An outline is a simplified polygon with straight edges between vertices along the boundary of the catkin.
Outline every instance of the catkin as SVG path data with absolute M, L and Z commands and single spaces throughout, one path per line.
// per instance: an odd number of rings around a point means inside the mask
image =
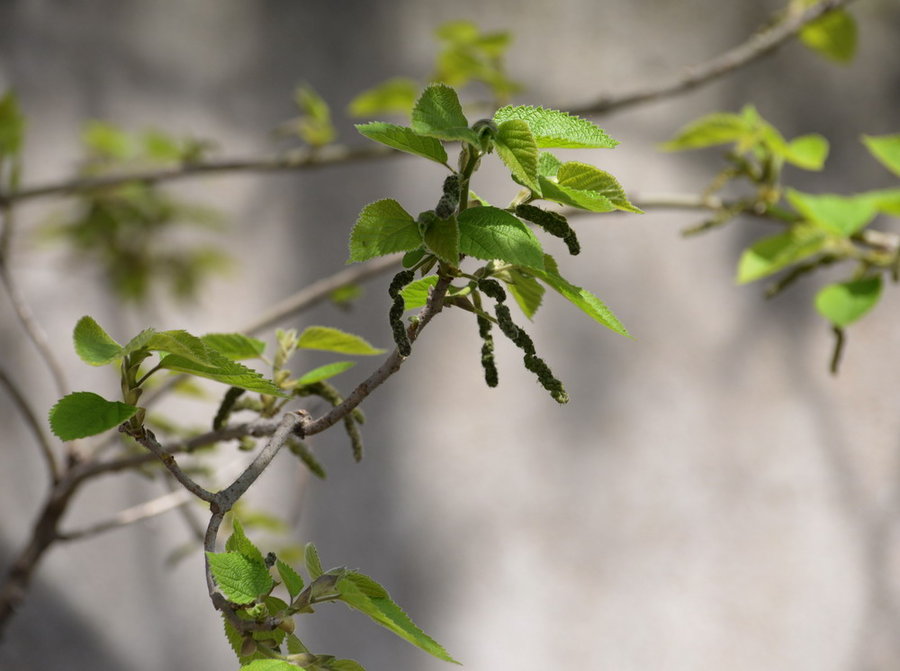
M 408 284 L 414 279 L 414 270 L 405 270 L 396 274 L 390 284 L 388 291 L 389 295 L 393 300 L 389 313 L 389 322 L 391 326 L 393 337 L 399 353 L 405 357 L 411 355 L 411 346 L 405 325 L 402 318 L 405 310 L 405 302 L 400 292 Z
M 499 381 L 495 360 L 494 351 L 494 343 L 492 333 L 492 324 L 490 320 L 479 315 L 477 319 L 479 330 L 479 334 L 483 342 L 481 350 L 481 363 L 484 370 L 485 380 L 487 385 L 492 388 L 497 386 Z
M 580 244 L 575 233 L 568 223 L 565 217 L 557 213 L 545 210 L 529 204 L 521 204 L 516 207 L 516 214 L 521 218 L 531 222 L 541 227 L 549 234 L 562 239 L 571 254 L 576 255 L 580 253 Z

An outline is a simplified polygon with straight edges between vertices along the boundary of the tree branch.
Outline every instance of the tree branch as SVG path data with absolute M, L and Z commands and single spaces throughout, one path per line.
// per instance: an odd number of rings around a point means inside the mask
M 59 469 L 52 447 L 42 428 L 42 424 L 37 417 L 23 394 L 4 370 L 0 366 L 0 382 L 7 390 L 31 431 L 34 435 L 49 470 L 51 483 L 57 482 L 60 476 Z
M 797 34 L 805 26 L 827 14 L 848 5 L 856 0 L 823 0 L 798 14 L 790 14 L 774 23 L 771 27 L 757 32 L 741 44 L 706 62 L 688 68 L 683 74 L 666 81 L 632 90 L 626 93 L 601 96 L 593 102 L 570 110 L 574 114 L 587 116 L 604 114 L 651 101 L 682 94 L 752 63 L 773 52 Z

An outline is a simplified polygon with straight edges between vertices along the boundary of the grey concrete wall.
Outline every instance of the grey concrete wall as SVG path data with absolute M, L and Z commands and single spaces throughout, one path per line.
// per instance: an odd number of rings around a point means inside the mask
M 294 541 L 315 540 L 327 563 L 349 563 L 381 579 L 400 603 L 468 668 L 783 671 L 890 671 L 900 658 L 898 486 L 898 294 L 889 286 L 877 312 L 852 329 L 841 376 L 826 373 L 831 335 L 810 306 L 817 282 L 803 283 L 775 302 L 765 302 L 758 287 L 733 286 L 739 250 L 766 229 L 748 222 L 698 239 L 681 241 L 678 230 L 698 220 L 692 214 L 652 213 L 643 216 L 605 215 L 577 222 L 585 253 L 568 263 L 568 276 L 605 299 L 638 338 L 627 342 L 549 297 L 529 332 L 573 398 L 558 408 L 521 368 L 516 352 L 500 346 L 500 389 L 482 386 L 474 323 L 451 310 L 425 335 L 403 372 L 366 403 L 368 458 L 354 466 L 342 436 L 323 435 L 315 443 L 331 471 L 327 483 L 312 482 L 286 458 L 251 491 L 255 504 L 286 505 Z M 291 114 L 293 85 L 307 80 L 339 108 L 360 90 L 393 74 L 427 75 L 435 47 L 429 31 L 444 20 L 467 17 L 517 35 L 509 71 L 529 84 L 522 102 L 575 106 L 605 92 L 666 78 L 737 43 L 780 3 L 611 1 L 392 3 L 185 0 L 179 3 L 11 0 L 0 4 L 0 87 L 15 86 L 28 116 L 27 182 L 65 178 L 78 155 L 77 134 L 85 118 L 103 118 L 137 129 L 154 126 L 219 139 L 225 155 L 249 155 L 269 149 L 268 130 Z M 53 549 L 42 566 L 33 593 L 0 648 L 1 669 L 216 669 L 236 667 L 206 599 L 199 551 L 173 567 L 164 560 L 191 535 L 173 513 L 142 525 Z M 791 176 L 811 191 L 848 192 L 892 183 L 857 142 L 859 134 L 896 132 L 900 123 L 900 62 L 896 57 L 900 18 L 895 2 L 858 2 L 863 41 L 855 64 L 835 68 L 794 44 L 731 78 L 698 91 L 599 120 L 622 144 L 615 151 L 587 157 L 616 174 L 629 193 L 698 192 L 718 169 L 716 153 L 660 155 L 654 146 L 696 115 L 751 103 L 789 136 L 813 131 L 827 134 L 834 148 L 824 174 Z M 223 330 L 345 262 L 346 235 L 363 204 L 394 196 L 414 212 L 431 206 L 440 174 L 411 160 L 332 168 L 316 173 L 198 179 L 177 188 L 227 211 L 235 225 L 225 244 L 253 258 L 238 275 L 215 282 L 192 309 L 160 306 L 157 327 Z M 81 365 L 69 351 L 70 329 L 80 315 L 91 312 L 123 338 L 144 325 L 142 316 L 113 306 L 91 268 L 72 267 L 29 235 L 61 202 L 23 207 L 14 270 L 80 389 L 114 388 L 115 380 Z M 45 491 L 40 459 L 6 396 L 0 394 L 3 427 L 0 547 L 2 563 L 21 544 Z M 315 649 L 357 658 L 370 669 L 436 669 L 444 666 L 336 606 L 311 619 L 307 639 Z M 80 495 L 67 522 L 72 528 L 161 493 L 155 484 L 128 476 L 108 479 Z M 0 338 L 3 365 L 25 380 L 36 407 L 50 407 L 56 396 L 3 298 Z M 350 313 L 322 307 L 284 326 L 322 323 L 349 329 L 387 345 L 386 298 L 378 281 L 367 288 L 374 300 Z M 356 143 L 349 122 L 341 120 L 342 139 Z

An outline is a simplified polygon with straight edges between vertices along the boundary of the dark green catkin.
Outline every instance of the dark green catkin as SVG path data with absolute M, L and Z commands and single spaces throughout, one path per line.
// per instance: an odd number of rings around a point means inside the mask
M 406 328 L 403 322 L 403 314 L 405 310 L 405 303 L 400 291 L 414 279 L 414 270 L 405 270 L 396 274 L 390 284 L 388 292 L 393 301 L 389 314 L 389 321 L 392 329 L 393 337 L 399 353 L 405 357 L 410 355 L 411 347 Z
M 483 342 L 481 352 L 481 363 L 484 370 L 485 380 L 487 385 L 492 388 L 497 386 L 499 381 L 494 354 L 494 343 L 492 333 L 492 324 L 490 320 L 479 315 L 477 318 L 479 330 L 479 334 Z
M 445 180 L 443 186 L 443 193 L 434 211 L 437 216 L 443 220 L 449 219 L 457 209 L 460 198 L 460 177 L 456 174 L 451 174 Z
M 243 394 L 245 390 L 237 387 L 230 387 L 225 394 L 216 414 L 213 420 L 212 429 L 217 430 L 223 427 L 227 421 L 231 413 L 238 398 Z
M 545 210 L 529 204 L 521 204 L 516 207 L 516 214 L 521 218 L 531 222 L 541 227 L 549 234 L 562 239 L 572 256 L 580 253 L 580 244 L 575 233 L 568 223 L 565 217 L 557 213 Z
M 499 303 L 502 303 L 506 298 L 506 293 L 501 284 L 497 280 L 487 278 L 478 280 L 478 288 L 486 295 L 492 298 Z

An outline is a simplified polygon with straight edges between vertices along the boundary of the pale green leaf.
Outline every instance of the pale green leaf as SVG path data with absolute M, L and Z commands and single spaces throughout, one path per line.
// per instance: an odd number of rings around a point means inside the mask
M 341 373 L 356 365 L 355 362 L 345 361 L 340 361 L 323 365 L 307 372 L 296 381 L 296 386 L 301 387 L 301 386 L 313 384 L 336 376 Z
M 504 278 L 508 289 L 526 317 L 531 320 L 541 304 L 545 289 L 534 277 L 518 269 L 514 269 L 508 272 L 508 278 Z
M 453 267 L 459 266 L 460 240 L 459 227 L 455 215 L 445 220 L 436 219 L 428 224 L 423 236 L 425 242 L 429 250 L 442 261 Z
M 95 120 L 86 123 L 82 133 L 82 141 L 92 153 L 105 158 L 124 160 L 134 157 L 137 149 L 133 138 L 115 125 Z
M 602 194 L 590 191 L 582 191 L 561 186 L 551 178 L 539 177 L 543 199 L 589 211 L 601 213 L 613 211 L 617 209 L 615 205 Z
M 802 168 L 809 170 L 822 170 L 829 151 L 829 144 L 826 138 L 817 134 L 810 134 L 795 138 L 787 144 L 784 156 L 787 161 Z
M 827 240 L 827 236 L 824 232 L 808 226 L 795 226 L 790 230 L 760 239 L 743 252 L 739 261 L 737 275 L 737 282 L 742 284 L 751 282 L 770 275 L 821 250 Z
M 304 587 L 304 583 L 303 579 L 294 569 L 284 562 L 279 559 L 277 559 L 275 565 L 280 577 L 292 600 L 301 592 Z
M 498 126 L 509 120 L 521 120 L 527 122 L 535 139 L 537 146 L 543 148 L 613 148 L 619 143 L 609 137 L 604 130 L 587 120 L 560 111 L 530 106 L 505 106 L 495 112 L 493 119 Z
M 400 293 L 404 300 L 405 310 L 415 309 L 424 306 L 428 299 L 431 289 L 436 283 L 439 278 L 435 275 L 431 275 L 415 281 L 405 286 Z
M 891 134 L 893 135 L 873 136 L 864 135 L 862 139 L 864 143 L 872 155 L 888 169 L 898 176 L 900 176 L 900 134 Z
M 529 269 L 528 271 L 560 294 L 587 315 L 599 323 L 619 334 L 631 338 L 630 334 L 613 312 L 596 296 L 587 290 L 570 283 L 559 274 L 556 262 L 551 256 L 545 255 L 545 270 L 540 271 Z
M 76 324 L 73 335 L 75 351 L 82 360 L 90 365 L 97 366 L 105 365 L 119 358 L 122 354 L 122 347 L 104 331 L 94 319 L 89 316 L 83 316 Z
M 274 582 L 265 564 L 241 553 L 235 552 L 213 553 L 208 551 L 206 555 L 213 578 L 224 596 L 230 601 L 237 604 L 249 604 L 259 599 L 268 593 L 274 586 Z
M 558 170 L 562 163 L 558 158 L 549 152 L 539 152 L 538 161 L 538 175 L 544 177 L 556 177 Z
M 420 135 L 428 136 L 448 141 L 464 141 L 474 146 L 479 144 L 477 134 L 469 128 L 469 124 L 464 114 L 457 95 L 454 89 L 444 84 L 432 84 L 426 88 L 417 101 L 411 115 L 411 124 L 413 131 Z
M 259 563 L 264 563 L 264 558 L 261 552 L 249 539 L 246 535 L 238 518 L 232 515 L 233 532 L 226 541 L 225 548 L 227 552 L 234 552 L 245 555 L 250 559 Z
M 388 113 L 401 113 L 407 116 L 412 109 L 418 92 L 418 84 L 412 79 L 401 77 L 397 77 L 388 80 L 379 85 L 356 96 L 349 105 L 348 110 L 349 114 L 355 117 L 368 117 Z
M 568 195 L 573 191 L 587 192 L 592 195 L 597 194 L 607 199 L 616 209 L 636 213 L 643 213 L 640 209 L 634 206 L 628 199 L 623 189 L 617 180 L 610 174 L 591 165 L 578 162 L 567 162 L 560 166 L 557 173 L 557 183 Z
M 148 328 L 141 331 L 122 347 L 121 357 L 129 356 L 134 353 L 147 347 L 152 338 L 157 332 L 152 328 Z
M 367 205 L 360 214 L 350 236 L 350 256 L 348 262 L 362 261 L 395 252 L 415 250 L 423 243 L 417 223 L 402 207 L 398 202 L 392 199 L 383 199 Z
M 287 661 L 276 659 L 257 659 L 240 667 L 239 671 L 297 671 L 302 668 L 295 665 Z
M 459 216 L 460 244 L 461 253 L 483 260 L 499 259 L 514 265 L 518 265 L 529 268 L 543 268 L 543 254 L 540 243 L 530 228 L 510 213 L 494 207 L 475 207 L 464 210 Z
M 320 577 L 324 573 L 318 553 L 314 543 L 310 542 L 305 545 L 304 551 L 305 565 L 311 580 L 315 580 Z
M 808 221 L 831 233 L 848 237 L 868 225 L 877 214 L 878 205 L 865 195 L 843 196 L 835 194 L 824 194 L 816 195 L 803 193 L 789 188 L 786 193 L 786 197 L 796 211 Z
M 305 84 L 298 87 L 295 91 L 295 101 L 302 114 L 297 123 L 297 131 L 302 140 L 314 147 L 319 147 L 329 144 L 335 139 L 337 132 L 332 122 L 329 105 L 311 86 Z
M 158 364 L 160 368 L 193 375 L 220 382 L 228 385 L 263 394 L 283 397 L 288 396 L 271 381 L 265 378 L 259 373 L 238 363 L 234 362 L 219 354 L 215 353 L 218 358 L 214 363 L 205 364 L 174 354 L 166 355 Z
M 297 346 L 301 348 L 328 351 L 345 354 L 364 355 L 375 355 L 383 353 L 384 349 L 375 348 L 364 339 L 358 336 L 344 332 L 335 328 L 319 326 L 312 326 L 306 328 L 298 338 Z
M 865 192 L 859 195 L 870 200 L 879 211 L 894 216 L 900 216 L 900 188 L 884 189 Z
M 419 135 L 410 128 L 382 122 L 372 122 L 365 124 L 357 124 L 356 129 L 365 137 L 401 151 L 426 158 L 447 165 L 448 157 L 443 145 L 438 139 Z
M 129 419 L 138 411 L 136 407 L 115 401 L 109 401 L 92 392 L 74 392 L 62 398 L 54 405 L 49 414 L 49 419 L 52 432 L 62 440 L 67 441 L 98 434 L 115 427 Z
M 495 139 L 495 145 L 497 153 L 519 182 L 528 187 L 539 196 L 540 192 L 540 185 L 538 181 L 538 151 L 535 139 L 527 122 L 523 120 L 511 119 L 500 124 Z
M 673 139 L 663 144 L 662 148 L 668 151 L 674 151 L 696 149 L 723 144 L 738 142 L 752 133 L 744 117 L 730 113 L 713 113 L 700 118 L 682 128 Z
M 803 44 L 831 60 L 838 63 L 846 64 L 852 61 L 855 55 L 858 41 L 858 31 L 856 22 L 852 15 L 842 9 L 838 9 L 827 13 L 817 20 L 804 26 L 800 32 L 799 36 Z
M 823 288 L 817 295 L 815 299 L 815 304 L 818 311 L 835 325 L 839 327 L 844 327 L 858 320 L 871 310 L 877 303 L 881 295 L 882 287 L 882 279 L 879 275 L 830 285 Z
M 384 597 L 369 597 L 366 592 L 371 591 L 360 587 L 355 578 L 345 575 L 337 581 L 336 587 L 341 599 L 350 607 L 361 612 L 405 640 L 436 657 L 445 661 L 457 663 L 441 646 L 416 626 L 405 612 L 384 592 Z
M 354 660 L 348 659 L 337 659 L 329 662 L 329 671 L 366 671 L 364 667 Z
M 264 351 L 266 346 L 263 341 L 237 333 L 217 333 L 203 335 L 201 339 L 205 344 L 231 360 L 237 360 L 258 358 Z

